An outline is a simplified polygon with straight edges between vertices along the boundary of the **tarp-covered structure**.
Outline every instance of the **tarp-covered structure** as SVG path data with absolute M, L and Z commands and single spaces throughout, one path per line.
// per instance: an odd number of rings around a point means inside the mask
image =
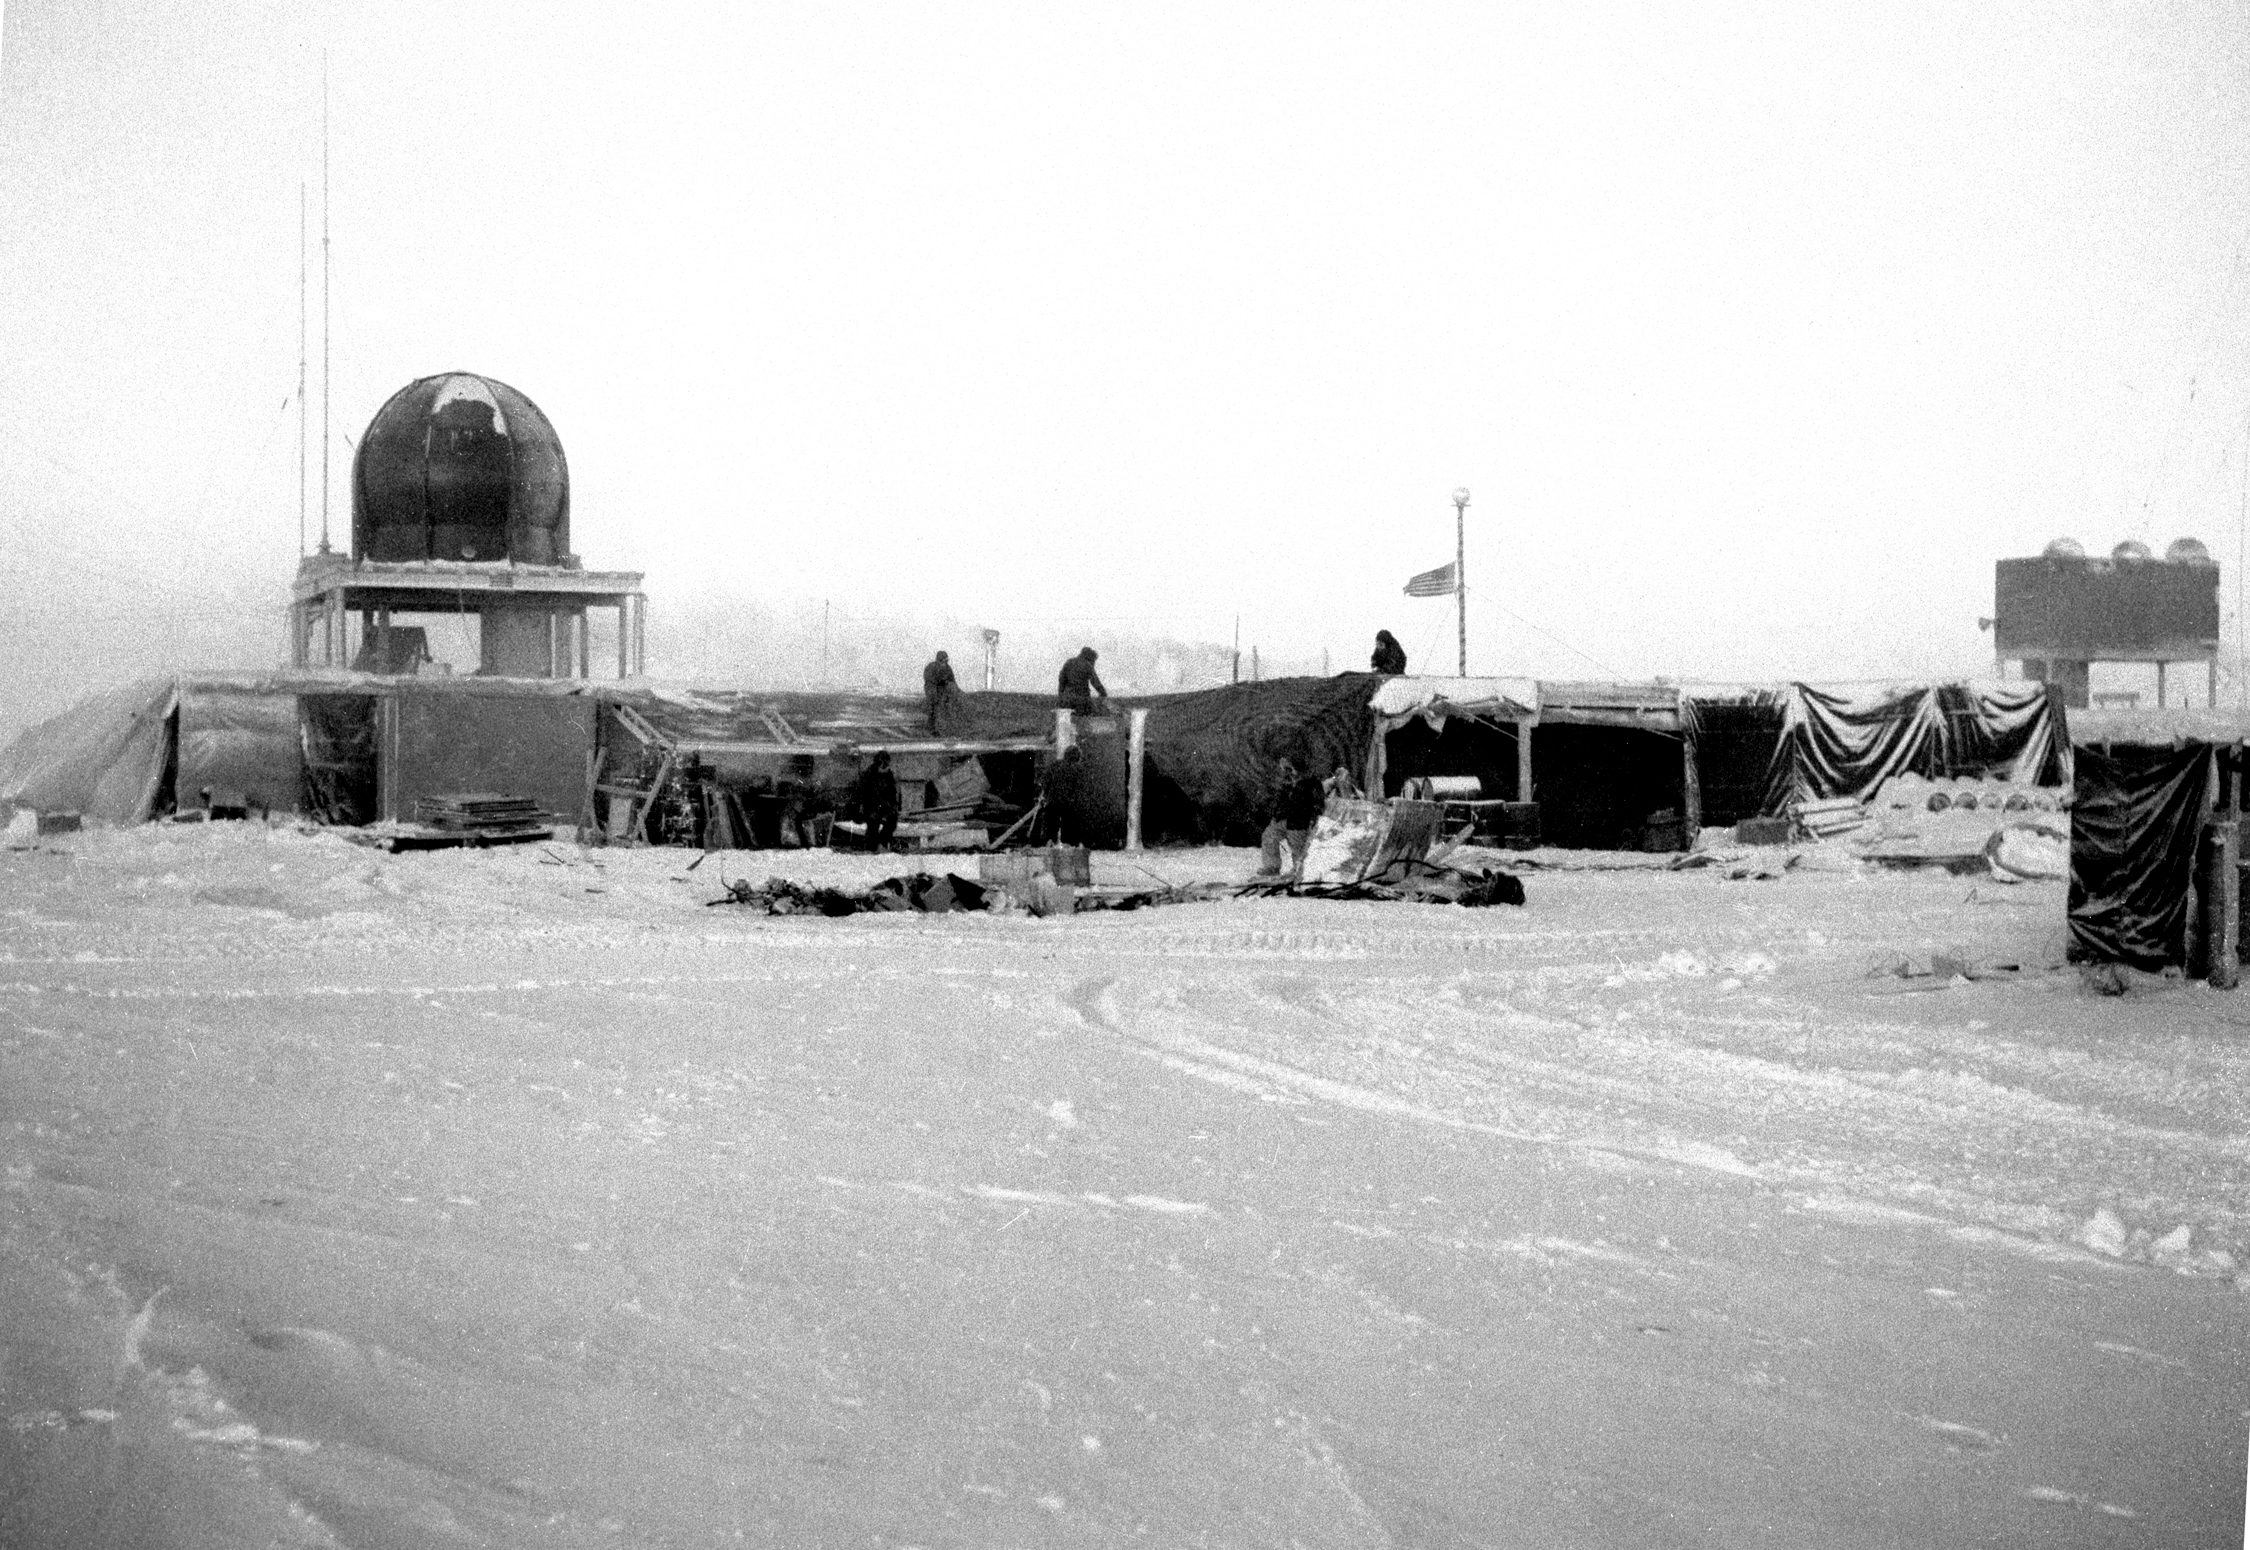
M 1053 700 L 1040 695 L 987 693 L 955 696 L 942 707 L 934 733 L 922 698 L 851 691 L 763 691 L 636 680 L 595 686 L 601 708 L 595 778 L 588 793 L 591 821 L 613 833 L 632 823 L 631 793 L 672 774 L 692 783 L 707 827 L 711 805 L 728 809 L 749 832 L 733 836 L 737 842 L 765 845 L 817 842 L 821 824 L 840 815 L 860 818 L 849 793 L 877 750 L 889 753 L 907 824 L 944 814 L 961 823 L 982 815 L 1000 822 L 1028 810 L 1037 796 L 1039 771 L 1054 738 Z
M 2188 962 L 2195 915 L 2196 854 L 2204 829 L 2219 815 L 2213 806 L 2228 766 L 2239 772 L 2245 743 L 2250 743 L 2250 717 L 2220 710 L 2081 710 L 2071 713 L 2071 734 L 2075 757 L 2067 952 L 2072 961 L 2122 963 L 2154 971 Z
M 178 693 L 173 677 L 144 678 L 88 697 L 61 714 L 30 727 L 0 751 L 0 807 L 28 806 L 44 812 L 72 812 L 102 823 L 123 824 L 145 821 L 156 808 L 174 755 Z
M 1532 739 L 1532 795 L 1539 805 L 1542 841 L 1563 847 L 1662 850 L 1687 848 L 1701 819 L 1701 799 L 1692 741 L 1688 738 L 1677 686 L 1657 682 L 1582 682 L 1542 680 L 1539 686 L 1540 708 Z
M 1343 768 L 1372 794 L 1395 795 L 1410 778 L 1472 775 L 1487 806 L 1538 807 L 1546 842 L 1580 847 L 1685 843 L 1700 820 L 1721 823 L 1811 797 L 1868 796 L 1891 774 L 1985 774 L 2053 785 L 2068 780 L 2070 753 L 2059 707 L 2041 684 L 1922 684 L 1873 691 L 1795 684 L 1745 689 L 1346 674 L 1242 683 L 1182 694 L 1111 699 L 1073 724 L 1080 766 L 1066 786 L 1044 785 L 1084 839 L 1110 845 L 1125 838 L 1132 711 L 1146 711 L 1141 834 L 1150 842 L 1250 842 L 1270 811 L 1279 756 L 1322 776 Z M 601 821 L 607 786 L 641 780 L 692 753 L 704 775 L 750 794 L 810 794 L 834 808 L 877 748 L 891 752 L 910 814 L 987 790 L 1000 808 L 1028 809 L 1056 743 L 1056 708 L 1046 694 L 967 693 L 950 701 L 934 734 L 919 696 L 834 692 L 768 692 L 651 682 L 401 676 L 303 669 L 266 673 L 186 673 L 139 681 L 91 698 L 0 750 L 0 803 L 79 812 L 96 821 L 129 822 L 207 801 L 306 814 L 342 824 L 413 818 L 420 797 L 464 789 L 528 795 L 562 822 Z
M 601 685 L 605 769 L 623 766 L 609 751 L 652 741 L 755 793 L 807 793 L 836 803 L 876 750 L 890 753 L 910 818 L 956 791 L 969 763 L 990 788 L 1027 805 L 1057 741 L 1056 707 L 1050 695 L 1001 692 L 966 693 L 947 703 L 932 734 L 921 698 L 850 692 L 772 692 L 632 683 Z M 1254 843 L 1275 795 L 1275 763 L 1281 756 L 1316 774 L 1362 767 L 1378 674 L 1350 673 L 1329 677 L 1264 680 L 1181 694 L 1112 698 L 1072 720 L 1070 738 L 1080 752 L 1073 778 L 1045 786 L 1068 832 L 1097 845 L 1121 845 L 1126 835 L 1132 711 L 1144 711 L 1142 833 L 1145 841 Z
M 1684 717 L 1703 775 L 1707 821 L 1724 822 L 1758 813 L 1778 814 L 1795 802 L 1841 797 L 1869 798 L 1892 776 L 1909 773 L 1935 778 L 1973 776 L 2054 787 L 2070 780 L 2070 745 L 2061 703 L 2046 684 L 1994 681 L 1835 686 L 1801 683 L 1729 690 L 1690 688 L 1683 697 Z M 1754 777 L 1757 781 L 1756 806 L 1743 810 Z
M 1539 683 L 1529 678 L 1400 676 L 1381 681 L 1370 705 L 1374 720 L 1365 762 L 1364 789 L 1372 795 L 1397 796 L 1407 782 L 1418 778 L 1475 775 L 1489 799 L 1521 801 L 1529 777 L 1522 761 L 1528 743 L 1523 730 L 1539 718 Z
M 418 798 L 468 789 L 503 790 L 537 800 L 543 809 L 575 822 L 594 740 L 593 702 L 584 683 L 549 680 L 396 677 L 338 671 L 291 670 L 272 672 L 195 672 L 150 678 L 88 698 L 63 715 L 28 729 L 0 752 L 0 805 L 73 812 L 96 822 L 133 824 L 180 809 L 214 806 L 299 814 L 350 825 L 414 816 Z
M 1142 831 L 1146 840 L 1254 844 L 1274 801 L 1276 761 L 1286 756 L 1299 770 L 1324 777 L 1340 768 L 1357 776 L 1366 756 L 1374 715 L 1371 705 L 1381 675 L 1353 671 L 1324 678 L 1302 677 L 1239 683 L 1203 691 L 1112 701 L 1108 724 L 1079 739 L 1087 761 L 1101 776 L 1090 784 L 1094 833 L 1123 839 L 1129 711 L 1147 710 Z
M 1374 700 L 1376 719 L 1366 782 L 1368 791 L 1396 797 L 1414 779 L 1429 778 L 1448 790 L 1455 816 L 1475 815 L 1481 828 L 1520 844 L 1538 840 L 1566 847 L 1679 848 L 1691 837 L 1699 802 L 1691 747 L 1685 738 L 1678 690 L 1665 683 L 1542 681 L 1517 678 L 1398 677 L 1384 682 Z

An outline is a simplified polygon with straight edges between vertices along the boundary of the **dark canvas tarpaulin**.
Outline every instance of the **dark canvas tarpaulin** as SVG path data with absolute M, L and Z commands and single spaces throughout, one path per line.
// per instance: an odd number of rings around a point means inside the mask
M 2071 867 L 2067 909 L 2070 958 L 2074 961 L 2114 961 L 2154 970 L 2185 961 L 2191 884 L 2198 836 L 2206 815 L 2217 750 L 2208 743 L 2182 746 L 2080 746 L 2076 751 L 2076 796 L 2072 811 Z
M 1286 756 L 1303 772 L 1324 777 L 1340 767 L 1358 777 L 1376 721 L 1370 702 L 1382 676 L 1358 671 L 1325 678 L 1290 678 L 1235 684 L 1204 691 L 1114 702 L 1118 709 L 1147 708 L 1147 799 L 1144 806 L 1144 835 L 1150 839 L 1254 843 L 1274 799 L 1275 760 Z M 1123 756 L 1109 787 L 1115 799 L 1117 834 L 1123 836 Z M 1125 740 L 1122 714 L 1115 742 Z
M 151 817 L 172 751 L 172 719 L 178 700 L 173 678 L 144 679 L 88 698 L 60 715 L 24 731 L 0 753 L 0 807 L 27 806 L 50 812 L 75 811 L 87 819 L 116 824 L 138 823 Z
M 1782 726 L 1767 780 L 1763 810 L 1777 814 L 1793 802 L 1840 797 L 1870 798 L 1886 779 L 1908 772 L 1933 777 L 1987 775 L 2026 784 L 2061 785 L 2070 779 L 2069 748 L 2059 705 L 2040 684 L 1936 684 L 1863 693 L 1793 683 L 1783 691 Z
M 1736 689 L 1683 695 L 1680 715 L 1693 751 L 1703 825 L 1727 826 L 1762 813 L 1785 718 L 1782 694 L 1776 689 Z
M 578 822 L 585 804 L 588 761 L 594 746 L 594 699 L 577 693 L 503 694 L 402 685 L 395 697 L 390 745 L 385 752 L 384 806 L 389 817 L 412 821 L 420 798 L 471 791 L 491 792 L 536 800 L 541 811 L 570 824 Z

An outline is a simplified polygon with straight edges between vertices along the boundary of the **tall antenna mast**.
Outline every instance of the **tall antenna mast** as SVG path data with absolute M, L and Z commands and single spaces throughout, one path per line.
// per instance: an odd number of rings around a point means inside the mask
M 323 248 L 323 436 L 322 521 L 320 551 L 324 555 L 330 552 L 329 523 L 330 497 L 330 299 L 329 172 L 329 116 L 327 54 L 324 49 L 322 82 Z
M 307 533 L 307 406 L 305 397 L 307 381 L 307 186 L 300 181 L 300 356 L 297 395 L 300 413 L 299 456 L 299 546 L 300 560 L 305 556 Z
M 1457 639 L 1458 647 L 1457 670 L 1459 676 L 1466 678 L 1465 571 L 1465 509 L 1470 499 L 1470 492 L 1465 488 L 1456 488 L 1452 497 L 1457 513 L 1457 553 L 1454 579 L 1457 602 Z

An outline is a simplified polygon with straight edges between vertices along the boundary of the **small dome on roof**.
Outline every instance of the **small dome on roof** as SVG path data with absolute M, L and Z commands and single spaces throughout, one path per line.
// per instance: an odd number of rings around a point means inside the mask
M 2204 544 L 2199 540 L 2192 537 L 2183 537 L 2173 541 L 2165 551 L 2165 560 L 2177 564 L 2206 565 L 2213 563 L 2212 557 Z
M 2068 537 L 2059 537 L 2047 543 L 2042 556 L 2050 558 L 2084 558 L 2084 548 L 2075 540 Z
M 2154 557 L 2149 547 L 2141 541 L 2129 539 L 2117 544 L 2111 552 L 2111 559 L 2122 562 L 2148 561 Z
M 567 464 L 551 423 L 527 397 L 505 383 L 470 373 L 448 373 L 417 380 L 393 395 L 371 420 L 355 454 L 353 466 L 353 554 L 362 561 L 512 561 L 535 565 L 562 565 L 569 549 Z

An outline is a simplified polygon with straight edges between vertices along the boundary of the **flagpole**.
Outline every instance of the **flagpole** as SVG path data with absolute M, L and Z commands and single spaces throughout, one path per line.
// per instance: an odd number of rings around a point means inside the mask
M 1458 676 L 1466 679 L 1465 572 L 1465 509 L 1471 493 L 1464 487 L 1455 489 L 1452 496 L 1457 512 L 1457 552 L 1455 572 L 1455 585 L 1457 604 Z

